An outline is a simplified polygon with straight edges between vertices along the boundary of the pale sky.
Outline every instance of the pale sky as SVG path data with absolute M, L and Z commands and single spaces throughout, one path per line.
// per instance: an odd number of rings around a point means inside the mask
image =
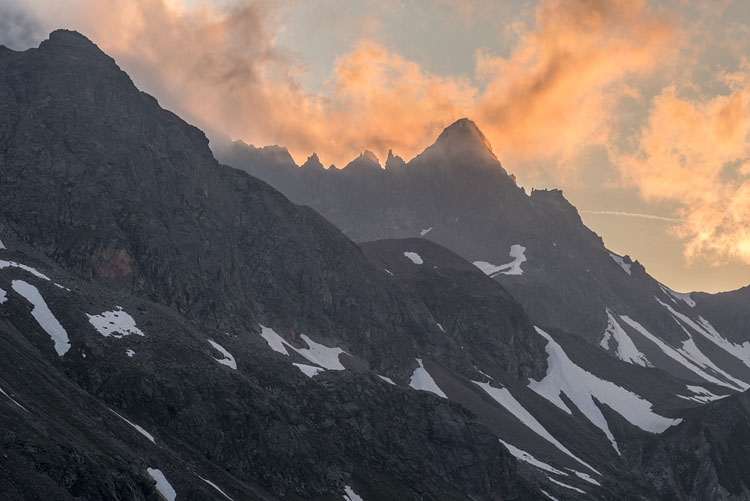
M 0 0 L 0 42 L 18 50 L 37 45 L 53 29 L 62 27 L 80 30 L 114 57 L 140 87 L 156 96 L 161 103 L 200 127 L 257 145 L 286 145 L 299 163 L 315 150 L 325 164 L 343 165 L 367 148 L 383 158 L 390 147 L 407 160 L 430 144 L 444 127 L 463 115 L 473 119 L 488 137 L 504 166 L 527 188 L 560 187 L 581 212 L 584 222 L 603 237 L 610 249 L 639 260 L 653 276 L 676 290 L 727 290 L 750 284 L 750 29 L 750 3 L 746 0 L 606 0 L 336 0 L 273 1 L 119 0 Z

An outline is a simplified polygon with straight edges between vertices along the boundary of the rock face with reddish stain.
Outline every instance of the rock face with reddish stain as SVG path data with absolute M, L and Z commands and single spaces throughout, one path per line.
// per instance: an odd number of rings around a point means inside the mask
M 91 256 L 91 267 L 93 272 L 93 276 L 109 279 L 115 279 L 127 277 L 133 274 L 132 262 L 132 258 L 125 249 L 116 247 L 116 243 L 111 242 L 101 248 Z

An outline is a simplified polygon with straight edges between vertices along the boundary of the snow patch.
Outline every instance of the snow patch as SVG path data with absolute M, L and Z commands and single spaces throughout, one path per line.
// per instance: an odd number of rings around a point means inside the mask
M 703 336 L 717 346 L 742 362 L 750 368 L 750 342 L 746 341 L 741 345 L 732 342 L 725 338 L 703 317 L 699 316 L 697 322 L 685 315 L 675 310 L 669 305 L 655 298 L 657 302 L 667 309 L 673 317 Z
M 560 345 L 547 333 L 536 326 L 536 331 L 547 340 L 548 367 L 546 376 L 540 381 L 530 380 L 528 387 L 570 415 L 572 412 L 560 397 L 562 393 L 597 427 L 606 435 L 615 450 L 619 453 L 619 448 L 605 418 L 594 399 L 608 406 L 632 424 L 650 433 L 660 433 L 682 420 L 666 418 L 653 412 L 651 403 L 639 396 L 609 381 L 604 380 L 579 367 L 569 359 Z
M 489 277 L 494 277 L 500 274 L 509 275 L 522 275 L 523 271 L 521 267 L 521 264 L 527 261 L 525 254 L 526 249 L 523 245 L 515 244 L 511 246 L 509 254 L 514 260 L 509 263 L 501 265 L 496 265 L 483 261 L 476 261 L 472 263 Z
M 495 265 L 485 261 L 476 261 L 471 263 L 482 271 L 482 272 L 491 277 L 498 274 L 502 270 L 502 266 Z
M 308 348 L 296 348 L 289 343 L 271 328 L 260 325 L 261 329 L 261 335 L 273 350 L 284 355 L 289 355 L 288 348 L 296 352 L 311 362 L 329 370 L 346 370 L 339 360 L 339 355 L 347 352 L 340 348 L 336 347 L 331 348 L 314 341 L 302 333 L 300 337 L 308 346 Z
M 308 360 L 326 369 L 333 370 L 345 370 L 339 359 L 339 355 L 346 352 L 342 349 L 337 347 L 331 348 L 325 346 L 314 341 L 302 333 L 299 337 L 308 345 L 308 349 L 302 349 L 294 348 L 298 353 Z
M 133 334 L 141 336 L 145 336 L 143 332 L 136 326 L 135 320 L 118 306 L 116 311 L 106 311 L 98 315 L 91 315 L 87 314 L 90 323 L 102 336 L 107 337 L 111 336 L 115 338 L 121 338 L 125 336 Z
M 517 460 L 525 462 L 537 468 L 547 472 L 563 476 L 567 476 L 567 473 L 557 469 L 535 458 L 530 454 L 502 440 L 499 440 Z
M 653 366 L 642 352 L 639 351 L 631 339 L 612 314 L 607 308 L 608 324 L 604 333 L 604 337 L 600 343 L 605 350 L 609 350 L 609 340 L 613 338 L 616 343 L 615 354 L 618 359 L 629 363 L 646 367 L 651 367 Z
M 540 493 L 541 491 L 546 497 L 552 501 L 559 501 L 558 498 L 555 497 L 551 495 L 542 489 L 540 489 Z
M 601 484 L 589 475 L 585 473 L 574 470 L 571 470 L 575 475 L 586 482 L 590 483 L 590 484 L 598 486 L 601 486 Z
M 231 501 L 235 501 L 229 496 L 220 488 L 214 483 L 207 479 L 202 477 L 196 473 L 195 475 L 204 482 L 213 488 L 227 499 Z
M 16 268 L 21 269 L 30 273 L 38 278 L 45 280 L 50 281 L 50 278 L 33 268 L 16 262 L 10 261 L 0 260 L 0 270 L 8 267 L 12 267 Z
M 395 276 L 394 275 L 390 270 L 386 269 L 383 270 L 391 276 Z
M 362 497 L 357 494 L 356 493 L 351 487 L 347 485 L 344 488 L 345 493 L 343 497 L 344 501 L 364 501 Z
M 437 327 L 443 332 L 445 333 L 446 332 L 442 325 L 440 323 L 436 323 Z
M 433 227 L 428 227 L 430 228 L 423 229 L 421 230 L 420 235 L 423 237 L 429 233 L 431 230 L 432 232 Z
M 414 371 L 410 379 L 409 386 L 416 390 L 427 391 L 439 396 L 447 399 L 446 394 L 441 390 L 427 370 L 424 367 L 422 360 L 423 359 L 417 358 L 418 367 Z
M 527 410 L 518 401 L 510 392 L 507 388 L 496 388 L 487 383 L 482 383 L 475 381 L 471 381 L 480 387 L 497 402 L 526 426 L 553 445 L 562 452 L 597 474 L 602 475 L 597 470 L 576 456 L 545 429 L 541 423 Z
M 59 356 L 63 356 L 71 347 L 67 332 L 53 314 L 42 297 L 37 288 L 21 280 L 14 280 L 11 287 L 19 294 L 29 301 L 33 306 L 31 313 L 38 323 L 49 335 L 53 340 L 55 349 Z
M 300 338 L 307 344 L 308 348 L 297 348 L 293 346 L 271 328 L 260 325 L 261 329 L 261 335 L 272 350 L 287 356 L 289 355 L 288 348 L 320 367 L 315 367 L 304 364 L 294 364 L 307 375 L 311 377 L 317 374 L 324 369 L 335 370 L 345 370 L 339 359 L 339 355 L 347 352 L 340 348 L 336 347 L 331 348 L 316 342 L 305 335 L 301 333 Z
M 418 265 L 422 265 L 423 261 L 420 255 L 415 252 L 404 252 L 403 255 L 409 259 L 415 264 Z
M 682 301 L 692 308 L 696 307 L 696 302 L 692 298 L 690 293 L 679 293 L 660 283 L 658 284 L 661 289 L 667 296 L 672 296 L 669 298 L 673 301 L 678 300 Z
M 126 355 L 130 358 L 131 358 L 135 355 L 135 351 L 131 349 L 127 349 L 126 351 Z
M 609 253 L 611 257 L 628 275 L 632 275 L 631 269 L 632 263 L 630 264 L 625 263 L 624 259 L 621 257 L 611 252 Z
M 6 248 L 2 241 L 0 239 L 0 250 L 5 250 Z
M 700 386 L 694 385 L 686 385 L 686 388 L 693 394 L 689 396 L 677 395 L 677 396 L 684 399 L 694 401 L 700 403 L 706 403 L 724 398 L 730 395 L 717 395 Z
M 380 379 L 392 385 L 396 385 L 395 384 L 391 378 L 385 376 L 379 375 L 377 375 Z
M 156 488 L 162 497 L 167 501 L 175 501 L 176 497 L 176 492 L 172 486 L 167 480 L 163 473 L 158 469 L 151 468 L 147 468 L 147 472 L 156 483 Z
M 490 380 L 494 380 L 494 378 L 490 376 L 486 373 L 480 369 L 475 365 L 473 365 L 474 369 L 476 370 L 482 375 Z
M 586 492 L 582 490 L 564 483 L 557 480 L 551 477 L 547 476 L 547 479 L 556 484 L 560 486 L 568 489 L 573 490 L 582 494 L 586 494 Z
M 689 338 L 689 339 L 683 342 L 682 348 L 678 350 L 681 353 L 701 366 L 711 370 L 715 373 L 720 375 L 740 389 L 742 392 L 750 387 L 750 385 L 740 380 L 735 378 L 725 371 L 720 368 L 699 349 L 692 337 Z
M 0 393 L 1 393 L 17 406 L 26 412 L 28 412 L 28 410 L 13 398 L 1 388 L 0 389 Z
M 260 335 L 265 339 L 270 348 L 274 351 L 282 354 L 288 356 L 289 354 L 285 347 L 288 347 L 294 349 L 290 344 L 271 328 L 260 325 L 261 329 Z
M 6 302 L 7 300 L 7 292 L 1 288 L 0 289 L 0 304 L 2 304 Z
M 208 341 L 212 347 L 221 353 L 225 357 L 222 359 L 213 358 L 219 363 L 225 365 L 235 370 L 237 369 L 237 365 L 234 357 L 227 350 L 217 343 L 209 339 Z
M 132 427 L 142 435 L 155 444 L 155 440 L 153 436 L 142 427 L 132 422 L 115 411 L 111 409 L 108 409 L 113 413 Z
M 325 369 L 305 364 L 297 363 L 292 364 L 309 377 L 312 378 L 321 372 L 325 371 Z
M 625 315 L 620 315 L 621 319 L 641 334 L 659 347 L 665 354 L 703 379 L 709 382 L 736 390 L 741 389 L 712 375 L 703 370 L 704 366 L 691 358 L 693 356 L 689 351 L 684 348 L 677 350 L 652 334 L 639 323 Z M 705 356 L 701 353 L 699 357 L 701 359 L 707 360 Z M 699 351 L 696 346 L 695 351 Z

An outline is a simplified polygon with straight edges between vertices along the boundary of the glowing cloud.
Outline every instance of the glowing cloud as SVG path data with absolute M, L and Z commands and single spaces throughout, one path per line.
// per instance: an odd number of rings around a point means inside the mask
M 685 97 L 673 86 L 665 89 L 653 100 L 648 122 L 642 129 L 638 151 L 634 153 L 618 155 L 617 162 L 626 180 L 636 185 L 646 198 L 674 200 L 681 202 L 683 222 L 675 228 L 679 236 L 687 239 L 685 254 L 689 260 L 701 255 L 713 256 L 723 260 L 734 258 L 750 262 L 750 72 L 742 72 L 724 77 L 729 89 L 726 95 Z
M 298 82 L 305 70 L 294 55 L 276 46 L 272 26 L 280 30 L 281 18 L 279 3 L 255 2 L 239 7 L 218 7 L 212 3 L 188 3 L 177 0 L 72 0 L 63 6 L 51 1 L 31 0 L 20 6 L 0 6 L 48 29 L 65 25 L 85 33 L 116 59 L 141 86 L 161 99 L 163 104 L 208 130 L 258 144 L 283 144 L 300 160 L 315 150 L 325 160 L 342 165 L 366 148 L 376 151 L 382 158 L 390 147 L 406 157 L 420 152 L 451 120 L 472 115 L 496 147 L 507 159 L 552 158 L 565 160 L 585 143 L 605 141 L 608 134 L 606 115 L 612 109 L 618 83 L 627 75 L 652 70 L 671 40 L 671 29 L 638 1 L 593 2 L 585 0 L 545 0 L 536 8 L 536 26 L 520 34 L 520 42 L 507 59 L 479 54 L 477 68 L 485 88 L 480 89 L 462 78 L 437 76 L 371 40 L 361 40 L 351 51 L 336 58 L 333 72 L 322 94 L 307 93 Z
M 508 161 L 550 160 L 564 166 L 583 146 L 605 143 L 609 137 L 613 111 L 620 97 L 632 93 L 625 79 L 631 76 L 642 76 L 650 73 L 672 53 L 675 35 L 667 22 L 649 10 L 641 0 L 616 0 L 604 2 L 584 0 L 550 0 L 541 3 L 535 11 L 536 27 L 523 35 L 509 58 L 479 56 L 477 71 L 488 80 L 487 87 L 476 106 L 475 116 L 480 126 Z

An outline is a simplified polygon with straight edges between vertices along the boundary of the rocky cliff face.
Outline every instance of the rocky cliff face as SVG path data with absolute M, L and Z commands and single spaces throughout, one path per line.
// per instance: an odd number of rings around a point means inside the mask
M 664 498 L 676 496 L 684 499 L 750 499 L 750 464 L 747 460 L 750 449 L 750 394 L 746 392 L 696 410 L 685 422 L 648 443 L 643 452 L 642 467 Z
M 384 273 L 373 268 L 355 244 L 312 210 L 296 207 L 268 185 L 239 171 L 219 165 L 212 156 L 203 133 L 162 109 L 153 98 L 138 91 L 124 72 L 87 40 L 73 33 L 56 32 L 36 50 L 7 54 L 2 63 L 4 97 L 2 107 L 8 110 L 0 129 L 4 145 L 0 160 L 3 165 L 1 231 L 37 248 L 86 279 L 151 298 L 196 321 L 222 329 L 257 329 L 258 324 L 271 325 L 292 340 L 303 332 L 315 338 L 335 340 L 380 370 L 401 367 L 414 358 L 416 344 L 427 342 L 447 350 L 446 341 L 424 310 L 395 294 Z
M 585 227 L 578 213 L 559 190 L 535 190 L 528 194 L 516 185 L 492 152 L 487 140 L 471 121 L 463 119 L 448 127 L 431 147 L 407 163 L 391 162 L 391 167 L 362 174 L 349 169 L 310 170 L 288 166 L 278 171 L 278 188 L 295 202 L 312 206 L 356 241 L 421 237 L 445 246 L 481 268 L 511 293 L 535 324 L 557 327 L 575 334 L 617 358 L 640 365 L 660 367 L 674 376 L 700 383 L 718 383 L 739 392 L 750 386 L 750 337 L 748 333 L 747 298 L 743 291 L 718 295 L 677 293 L 652 278 L 640 263 L 608 251 L 600 237 Z M 261 176 L 273 166 L 256 160 L 253 149 L 237 144 L 227 149 L 217 148 L 218 155 L 230 164 Z
M 457 351 L 421 302 L 403 293 L 366 259 L 358 247 L 313 210 L 297 207 L 265 183 L 214 161 L 203 134 L 139 91 L 110 58 L 77 32 L 57 31 L 36 50 L 0 52 L 0 234 L 6 249 L 0 251 L 2 336 L 3 438 L 3 487 L 5 498 L 91 498 L 157 499 L 149 469 L 160 469 L 185 500 L 221 496 L 197 476 L 211 479 L 239 499 L 273 497 L 308 499 L 342 493 L 347 482 L 376 497 L 510 499 L 522 494 L 513 461 L 494 436 L 461 407 L 423 393 L 400 390 L 365 372 L 368 367 L 402 381 L 412 372 L 416 357 Z M 131 318 L 143 335 L 115 330 L 121 318 Z M 155 444 L 111 411 L 151 431 Z M 45 272 L 29 273 L 28 266 L 37 266 Z
M 4 456 L 0 464 L 0 496 L 4 499 L 159 499 L 147 470 L 160 469 L 182 499 L 222 499 L 221 495 L 201 478 L 214 483 L 234 499 L 309 499 L 341 496 L 345 484 L 375 499 L 394 493 L 405 500 L 426 497 L 449 499 L 515 499 L 521 494 L 513 462 L 494 436 L 461 407 L 425 393 L 401 390 L 371 375 L 331 370 L 313 379 L 272 350 L 264 349 L 262 339 L 251 333 L 227 333 L 188 321 L 172 310 L 142 298 L 87 282 L 60 268 L 13 239 L 5 239 L 4 262 L 23 263 L 43 276 L 12 265 L 1 270 L 0 287 L 6 298 L 0 306 L 0 442 Z M 68 348 L 60 355 L 47 332 L 53 318 L 64 332 Z M 18 288 L 21 281 L 35 288 L 43 304 Z M 34 313 L 46 308 L 46 320 Z

